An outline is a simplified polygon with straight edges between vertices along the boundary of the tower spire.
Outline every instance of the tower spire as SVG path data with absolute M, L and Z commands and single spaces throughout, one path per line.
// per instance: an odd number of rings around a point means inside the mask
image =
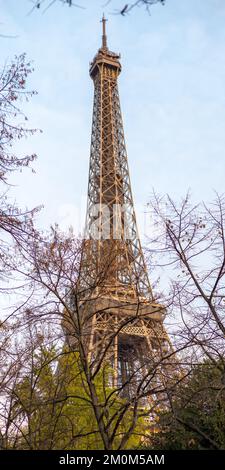
M 102 26 L 102 48 L 104 49 L 108 49 L 107 44 L 106 27 L 106 21 L 108 21 L 105 17 L 103 12 L 102 20 L 101 18 Z

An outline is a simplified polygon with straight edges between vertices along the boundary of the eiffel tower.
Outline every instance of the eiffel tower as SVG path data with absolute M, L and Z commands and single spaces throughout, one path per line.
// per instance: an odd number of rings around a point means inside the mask
M 170 350 L 171 345 L 163 324 L 165 310 L 163 306 L 154 301 L 138 233 L 131 188 L 117 80 L 121 71 L 120 56 L 107 48 L 106 21 L 103 14 L 102 23 L 102 44 L 90 65 L 90 75 L 94 84 L 94 99 L 90 159 L 88 190 L 87 212 L 80 270 L 80 308 L 85 334 L 85 346 L 91 362 L 96 358 L 103 358 L 107 349 L 107 357 L 114 369 L 113 385 L 119 387 L 126 383 L 125 395 L 129 396 L 134 393 L 138 381 L 146 372 L 146 368 L 153 360 L 157 360 Z

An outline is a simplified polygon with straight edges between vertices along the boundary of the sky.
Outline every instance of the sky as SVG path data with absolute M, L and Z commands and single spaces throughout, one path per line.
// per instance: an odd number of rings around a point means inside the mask
M 34 164 L 35 174 L 27 170 L 12 177 L 11 199 L 16 200 L 20 206 L 34 207 L 43 203 L 44 207 L 38 217 L 37 224 L 44 229 L 57 222 L 64 230 L 73 224 L 76 233 L 81 232 L 85 214 L 93 99 L 93 85 L 89 75 L 89 64 L 101 43 L 101 19 L 103 8 L 108 19 L 107 26 L 108 43 L 110 50 L 121 53 L 122 72 L 119 79 L 119 88 L 133 193 L 138 217 L 139 228 L 144 231 L 148 215 L 146 205 L 153 189 L 160 194 L 168 193 L 178 201 L 190 189 L 194 202 L 213 200 L 213 190 L 224 193 L 225 165 L 225 4 L 224 0 L 167 0 L 164 6 L 154 5 L 149 16 L 143 8 L 137 8 L 125 17 L 113 13 L 126 2 L 119 0 L 112 0 L 107 7 L 103 7 L 105 0 L 76 0 L 86 9 L 70 8 L 57 2 L 43 14 L 40 9 L 28 14 L 34 4 L 28 0 L 0 0 L 0 32 L 15 38 L 0 38 L 1 66 L 16 54 L 26 52 L 28 59 L 33 61 L 34 71 L 28 82 L 28 88 L 37 90 L 38 94 L 22 107 L 28 116 L 30 126 L 40 128 L 44 131 L 20 142 L 16 147 L 17 152 L 38 153 L 38 161 Z

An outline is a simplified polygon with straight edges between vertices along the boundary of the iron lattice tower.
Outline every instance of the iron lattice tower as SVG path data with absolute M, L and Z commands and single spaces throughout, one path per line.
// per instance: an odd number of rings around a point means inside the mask
M 83 268 L 87 259 L 87 269 L 85 274 L 91 283 L 91 273 L 96 281 L 96 273 L 104 279 L 105 288 L 117 295 L 126 294 L 141 295 L 148 296 L 152 301 L 152 294 L 138 233 L 132 195 L 120 105 L 117 81 L 121 68 L 119 60 L 120 56 L 108 50 L 105 29 L 106 18 L 102 17 L 103 28 L 102 45 L 91 64 L 90 75 L 94 83 L 94 102 L 88 192 L 88 202 L 85 234 L 85 238 L 91 240 L 89 250 L 86 242 L 83 260 Z
M 102 45 L 90 65 L 90 75 L 94 83 L 94 100 L 89 175 L 87 212 L 80 275 L 80 284 L 83 295 L 82 305 L 88 312 L 88 325 L 86 329 L 86 344 L 90 357 L 100 354 L 109 337 L 116 329 L 120 332 L 114 335 L 108 354 L 115 370 L 114 385 L 125 383 L 134 372 L 136 366 L 143 376 L 147 363 L 170 348 L 169 340 L 163 325 L 165 309 L 154 301 L 138 233 L 131 188 L 118 88 L 117 79 L 121 71 L 120 56 L 108 50 L 105 27 L 106 21 L 103 15 L 102 22 L 103 26 Z

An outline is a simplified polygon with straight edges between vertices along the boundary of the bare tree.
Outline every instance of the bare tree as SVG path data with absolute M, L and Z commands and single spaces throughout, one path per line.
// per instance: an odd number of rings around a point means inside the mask
M 151 250 L 157 260 L 156 264 L 164 269 L 165 267 L 170 274 L 169 291 L 167 302 L 177 319 L 181 319 L 184 327 L 184 340 L 191 339 L 191 344 L 197 346 L 198 354 L 209 357 L 212 361 L 214 356 L 218 359 L 224 358 L 224 335 L 225 331 L 224 314 L 225 291 L 224 286 L 225 264 L 225 243 L 224 232 L 225 202 L 224 197 L 217 195 L 215 201 L 208 205 L 204 203 L 196 205 L 191 205 L 189 195 L 178 205 L 168 196 L 163 199 L 155 195 L 151 203 L 155 220 L 157 236 L 151 242 Z M 158 259 L 163 260 L 160 264 Z
M 131 320 L 128 315 L 116 328 L 111 322 L 111 328 L 100 331 L 101 339 L 95 349 L 90 348 L 90 324 L 96 314 L 108 313 L 111 307 L 102 303 L 101 288 L 104 284 L 104 268 L 96 283 L 88 286 L 81 282 L 80 262 L 83 242 L 74 238 L 72 232 L 67 238 L 54 227 L 46 238 L 29 237 L 27 244 L 18 244 L 17 255 L 21 264 L 11 262 L 11 267 L 26 279 L 28 289 L 33 293 L 25 307 L 18 310 L 16 327 L 21 341 L 16 362 L 18 373 L 14 382 L 9 368 L 4 380 L 8 387 L 8 406 L 2 409 L 1 415 L 8 424 L 8 440 L 3 435 L 1 440 L 17 448 L 84 448 L 122 449 L 149 442 L 153 445 L 151 431 L 162 424 L 157 422 L 162 412 L 169 413 L 170 408 L 175 421 L 208 443 L 213 448 L 220 448 L 221 444 L 211 432 L 206 431 L 201 423 L 188 419 L 181 413 L 178 404 L 182 403 L 181 409 L 211 406 L 212 401 L 207 405 L 207 397 L 214 396 L 214 401 L 220 402 L 223 393 L 224 361 L 224 320 L 223 316 L 224 288 L 224 199 L 218 196 L 212 205 L 191 206 L 188 196 L 178 206 L 168 196 L 165 201 L 155 195 L 152 202 L 158 234 L 151 242 L 151 260 L 157 259 L 156 267 L 166 268 L 171 278 L 167 295 L 166 288 L 162 300 L 167 309 L 172 324 L 170 333 L 176 336 L 173 349 L 160 350 L 160 342 L 152 355 L 143 355 L 142 362 L 135 363 L 132 370 L 123 381 L 114 381 L 115 377 L 111 359 L 112 345 L 116 337 L 122 334 Z M 218 369 L 214 384 L 207 379 L 194 381 L 199 367 L 213 368 Z M 30 396 L 22 401 L 21 392 L 29 376 Z M 137 318 L 141 316 L 141 297 L 136 305 Z M 113 308 L 124 308 L 118 298 Z M 24 342 L 22 335 L 29 336 L 29 343 Z M 188 382 L 196 384 L 194 389 L 188 388 Z M 88 417 L 87 421 L 80 419 L 80 414 Z M 43 410 L 47 407 L 49 411 L 47 417 Z M 67 435 L 66 441 L 61 439 L 63 435 Z M 43 332 L 43 324 L 48 331 Z M 71 419 L 67 414 L 68 406 Z M 21 363 L 27 366 L 21 368 Z M 41 390 L 41 383 L 45 384 Z
M 149 253 L 153 269 L 158 269 L 164 280 L 164 290 L 163 301 L 169 313 L 175 319 L 170 333 L 175 337 L 176 348 L 183 352 L 179 354 L 180 361 L 190 377 L 186 382 L 185 387 L 175 387 L 169 398 L 173 420 L 185 429 L 204 439 L 206 443 L 214 448 L 221 448 L 221 442 L 220 438 L 207 429 L 203 418 L 196 423 L 196 418 L 191 419 L 191 413 L 184 413 L 185 409 L 201 413 L 203 408 L 216 415 L 224 388 L 225 364 L 225 347 L 224 338 L 225 328 L 224 313 L 225 291 L 224 287 L 225 265 L 225 197 L 217 195 L 211 204 L 191 204 L 189 193 L 178 205 L 170 196 L 162 197 L 154 194 L 149 204 L 154 222 L 154 234 L 149 241 Z M 197 383 L 196 378 L 201 371 L 201 380 Z M 214 372 L 204 376 L 204 370 Z M 216 424 L 213 429 L 215 434 Z
M 160 2 L 163 6 L 166 0 L 136 0 L 126 4 L 122 4 L 120 9 L 115 9 L 111 14 L 119 14 L 124 16 L 130 13 L 134 8 L 139 7 L 145 7 L 147 12 L 150 13 L 150 8 L 154 5 Z M 40 10 L 44 13 L 45 12 L 56 3 L 61 3 L 61 4 L 82 9 L 85 9 L 86 7 L 82 5 L 71 0 L 33 0 L 34 4 L 32 8 L 29 12 L 29 14 L 33 12 L 36 9 Z M 107 0 L 103 6 L 104 7 L 113 6 L 113 0 Z
M 9 402 L 6 398 L 6 391 L 10 383 L 16 379 L 18 370 L 18 363 L 15 356 L 15 331 L 16 313 L 18 309 L 18 305 L 14 308 L 11 300 L 11 307 L 10 312 L 4 309 L 6 306 L 2 301 L 10 297 L 13 291 L 16 297 L 19 287 L 22 292 L 22 284 L 15 281 L 16 273 L 13 273 L 9 261 L 14 252 L 13 244 L 21 245 L 30 234 L 34 235 L 33 222 L 33 216 L 38 209 L 30 210 L 22 210 L 14 203 L 9 202 L 8 193 L 10 190 L 10 175 L 16 171 L 21 171 L 25 168 L 30 166 L 35 159 L 37 155 L 18 155 L 13 152 L 13 144 L 18 140 L 27 136 L 34 134 L 35 129 L 30 129 L 26 127 L 27 118 L 20 108 L 20 104 L 25 100 L 26 101 L 36 93 L 27 90 L 26 85 L 27 78 L 32 71 L 31 63 L 27 62 L 24 53 L 9 63 L 5 63 L 5 66 L 1 69 L 0 78 L 0 181 L 2 188 L 0 195 L 0 279 L 1 309 L 0 338 L 1 338 L 0 355 L 1 370 L 0 379 L 0 397 L 1 407 L 6 407 L 5 412 Z M 5 433 L 4 440 L 1 432 L 1 445 L 3 446 L 7 440 L 8 430 L 10 421 L 5 420 Z M 21 305 L 24 304 L 26 296 L 20 295 Z M 1 424 L 3 419 L 3 415 L 1 415 Z
M 65 237 L 54 227 L 48 237 L 30 237 L 24 245 L 18 244 L 17 253 L 19 264 L 11 260 L 11 269 L 17 270 L 20 276 L 26 279 L 27 287 L 33 294 L 26 303 L 25 308 L 19 308 L 17 315 L 17 325 L 19 333 L 38 327 L 43 323 L 54 331 L 54 339 L 58 352 L 50 358 L 50 363 L 54 363 L 58 360 L 56 379 L 62 374 L 59 382 L 63 384 L 63 375 L 62 360 L 69 355 L 76 367 L 69 381 L 75 383 L 82 379 L 82 387 L 85 391 L 85 396 L 77 393 L 68 394 L 56 387 L 58 392 L 49 393 L 49 398 L 37 403 L 37 409 L 51 402 L 53 408 L 61 403 L 65 405 L 71 403 L 71 399 L 75 400 L 73 410 L 77 407 L 77 412 L 88 402 L 94 413 L 93 426 L 90 430 L 74 427 L 71 439 L 72 448 L 79 448 L 79 440 L 86 435 L 95 436 L 99 445 L 106 449 L 123 449 L 148 438 L 151 429 L 154 425 L 158 410 L 168 402 L 168 394 L 175 384 L 183 379 L 177 367 L 176 356 L 173 348 L 167 347 L 161 336 L 160 324 L 153 321 L 155 332 L 155 345 L 150 355 L 143 352 L 141 359 L 132 362 L 132 368 L 115 381 L 115 372 L 112 361 L 112 351 L 115 340 L 125 333 L 134 318 L 127 315 L 116 325 L 111 322 L 111 326 L 98 331 L 99 341 L 91 348 L 90 326 L 96 314 L 109 314 L 114 309 L 124 308 L 124 303 L 117 299 L 113 306 L 105 303 L 101 288 L 101 282 L 104 283 L 104 270 L 96 279 L 96 283 L 86 287 L 81 281 L 80 264 L 83 242 L 75 239 L 72 235 Z M 135 303 L 137 321 L 141 320 L 143 298 Z M 28 425 L 30 415 L 26 414 L 26 419 L 20 423 L 20 429 L 23 428 L 22 423 Z M 135 306 L 131 301 L 126 303 L 126 308 Z M 38 448 L 45 442 L 39 439 Z M 32 408 L 32 422 L 34 413 L 38 411 Z M 31 396 L 35 397 L 35 386 Z M 49 445 L 54 446 L 54 438 Z M 157 309 L 154 313 L 155 320 L 157 316 Z M 104 267 L 108 266 L 107 259 Z M 30 369 L 32 375 L 33 364 Z
M 7 259 L 12 241 L 20 243 L 25 235 L 33 231 L 32 221 L 33 216 L 37 209 L 31 211 L 19 209 L 15 204 L 11 204 L 8 200 L 8 192 L 10 188 L 9 179 L 10 175 L 16 171 L 20 171 L 31 164 L 36 158 L 36 154 L 18 156 L 13 151 L 13 145 L 16 141 L 33 134 L 37 131 L 26 127 L 27 117 L 20 108 L 20 104 L 23 100 L 27 101 L 36 93 L 33 91 L 27 91 L 26 86 L 27 77 L 33 70 L 30 63 L 26 61 L 25 53 L 17 57 L 9 64 L 5 64 L 1 71 L 0 78 L 0 181 L 2 185 L 2 191 L 0 195 L 0 223 L 1 237 L 0 260 L 0 272 L 2 277 L 7 281 L 9 280 L 9 274 L 7 264 Z M 4 292 L 9 289 L 8 285 L 1 286 L 0 290 Z

